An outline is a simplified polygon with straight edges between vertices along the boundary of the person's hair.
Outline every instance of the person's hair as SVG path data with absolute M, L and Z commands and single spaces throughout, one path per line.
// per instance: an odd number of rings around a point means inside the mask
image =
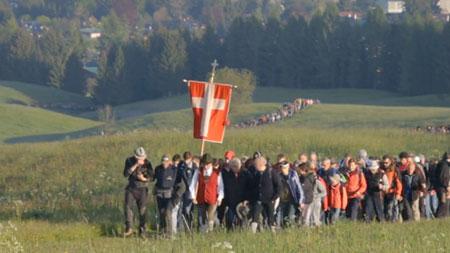
M 229 165 L 231 168 L 236 167 L 241 167 L 241 160 L 238 158 L 233 158 L 229 163 Z
M 304 166 L 305 172 L 309 174 L 315 172 L 315 166 L 309 161 L 305 163 L 304 162 Z
M 387 159 L 391 161 L 393 164 L 394 160 L 394 157 L 391 155 L 384 155 L 382 158 L 382 160 L 386 160 Z
M 255 166 L 255 168 L 257 164 L 262 163 L 265 165 L 267 165 L 267 161 L 266 158 L 265 158 L 261 156 L 261 157 L 256 158 L 254 161 Z
M 181 161 L 181 156 L 179 154 L 175 154 L 172 159 L 173 162 L 177 161 Z
M 346 153 L 344 156 L 345 158 L 350 157 L 352 157 L 351 153 Z
M 349 159 L 348 164 L 353 163 L 358 164 L 357 159 L 352 157 L 352 158 Z
M 322 163 L 326 162 L 324 161 L 329 161 L 331 165 L 331 159 L 327 157 L 326 157 L 322 159 Z
M 279 154 L 277 157 L 277 161 L 283 158 L 286 159 L 287 159 L 287 156 L 284 154 Z
M 185 153 L 184 151 L 183 158 L 184 160 L 188 160 L 192 158 L 192 155 L 190 151 L 186 151 Z
M 407 158 L 411 157 L 410 156 L 408 152 L 403 151 L 403 152 L 400 153 L 399 156 L 400 159 Z
M 216 158 L 213 158 L 212 161 L 212 166 L 215 167 L 219 165 L 220 165 L 220 160 Z
M 450 152 L 445 152 L 443 155 L 443 159 L 446 160 L 450 159 Z
M 301 153 L 300 152 L 299 157 L 301 156 L 305 156 L 308 157 L 308 153 Z
M 250 168 L 254 163 L 254 159 L 252 158 L 250 158 L 246 160 L 244 164 L 245 169 L 246 168 Z

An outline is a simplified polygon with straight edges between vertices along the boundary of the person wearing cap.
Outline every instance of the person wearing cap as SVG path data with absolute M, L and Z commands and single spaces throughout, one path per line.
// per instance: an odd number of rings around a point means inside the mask
M 402 178 L 403 192 L 401 202 L 401 209 L 403 210 L 402 214 L 403 220 L 413 220 L 418 221 L 420 220 L 419 199 L 423 194 L 426 189 L 425 179 L 423 177 L 421 173 L 419 173 L 414 162 L 409 162 L 408 167 L 402 174 Z
M 180 173 L 183 180 L 187 189 L 189 189 L 190 183 L 191 185 L 193 175 L 195 171 L 199 168 L 193 161 L 193 157 L 190 151 L 186 151 L 183 155 L 183 161 L 180 162 L 178 166 L 179 173 Z M 187 224 L 190 230 L 192 227 L 193 214 L 192 209 L 192 200 L 190 197 L 191 195 L 189 190 L 186 190 L 183 195 L 182 202 L 181 214 L 179 216 L 179 224 L 184 218 Z
M 240 224 L 240 222 L 235 222 L 237 217 L 237 208 L 238 204 L 246 200 L 246 190 L 249 178 L 246 170 L 242 169 L 242 165 L 240 159 L 234 158 L 229 161 L 229 166 L 231 170 L 229 173 L 223 174 L 224 190 L 224 196 L 227 200 L 227 205 L 228 209 L 226 217 L 226 226 L 228 230 L 232 229 L 234 224 Z
M 372 222 L 374 218 L 374 211 L 379 222 L 384 221 L 383 204 L 382 196 L 383 197 L 382 193 L 390 188 L 390 184 L 386 175 L 382 170 L 379 170 L 379 164 L 374 160 L 369 160 L 367 163 L 367 168 L 365 172 L 365 176 L 367 184 L 367 188 L 365 196 L 365 203 L 364 207 L 366 216 L 366 222 Z
M 235 153 L 231 150 L 229 150 L 225 153 L 224 157 L 225 159 L 225 163 L 227 163 L 227 164 L 235 157 Z
M 264 212 L 267 215 L 268 223 L 272 231 L 274 234 L 276 225 L 274 215 L 274 208 L 275 202 L 280 196 L 282 188 L 281 182 L 279 174 L 275 170 L 271 168 L 267 161 L 264 157 L 260 156 L 254 160 L 254 166 L 256 173 L 252 176 L 248 185 L 247 191 L 249 195 L 248 199 L 250 203 L 252 212 L 251 232 L 256 233 L 258 227 L 260 215 Z
M 345 175 L 346 181 L 345 186 L 347 191 L 348 197 L 348 203 L 346 211 L 346 216 L 354 222 L 358 217 L 358 212 L 360 205 L 362 199 L 366 191 L 367 186 L 366 181 L 364 174 L 360 168 L 359 168 L 357 160 L 355 158 L 351 158 L 348 163 L 349 165 L 349 171 Z
M 154 175 L 152 165 L 148 159 L 144 148 L 140 147 L 135 149 L 133 156 L 126 159 L 123 173 L 124 177 L 128 177 L 128 184 L 125 190 L 125 215 L 126 219 L 125 226 L 125 237 L 134 234 L 133 225 L 133 203 L 136 202 L 139 213 L 139 233 L 141 237 L 145 237 L 146 227 L 145 229 L 146 217 L 146 213 L 148 193 L 148 183 L 154 179 Z
M 394 158 L 389 155 L 384 155 L 382 159 L 381 169 L 384 171 L 390 185 L 389 189 L 385 190 L 383 199 L 384 205 L 385 220 L 390 221 L 394 221 L 394 222 L 398 221 L 399 216 L 398 203 L 398 199 L 402 199 L 402 190 L 403 188 L 401 180 L 401 175 L 394 162 Z
M 214 168 L 213 163 L 214 161 L 210 154 L 204 154 L 201 159 L 200 163 L 201 163 L 200 167 L 195 171 L 189 188 L 191 193 L 191 198 L 194 204 L 198 206 L 200 218 L 199 221 L 201 225 L 201 229 L 206 232 L 212 231 L 214 227 L 215 212 L 218 205 L 220 205 L 224 197 L 224 188 L 222 176 L 218 168 Z
M 303 190 L 300 183 L 299 177 L 296 171 L 290 168 L 290 164 L 286 161 L 280 162 L 280 176 L 282 185 L 282 189 L 280 197 L 280 201 L 277 214 L 278 225 L 285 227 L 290 225 L 294 225 L 295 221 L 295 215 L 297 209 L 301 209 L 305 207 L 304 200 L 304 195 Z
M 437 218 L 443 218 L 449 215 L 450 195 L 450 153 L 446 152 L 443 156 L 441 161 L 437 165 L 435 173 L 435 186 L 434 186 L 436 190 L 439 203 L 437 214 Z
M 161 164 L 155 168 L 155 179 L 156 181 L 153 192 L 156 197 L 160 220 L 159 219 L 160 227 L 170 236 L 175 236 L 177 232 L 177 224 L 178 208 L 179 208 L 182 196 L 186 189 L 186 187 L 181 177 L 180 173 L 178 173 L 178 168 L 171 164 L 170 160 L 165 154 L 161 159 Z

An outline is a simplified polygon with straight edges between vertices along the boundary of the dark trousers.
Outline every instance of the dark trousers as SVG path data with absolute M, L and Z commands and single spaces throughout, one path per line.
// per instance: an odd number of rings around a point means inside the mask
M 239 220 L 238 219 L 238 216 L 236 210 L 236 208 L 237 204 L 231 205 L 229 203 L 228 208 L 226 215 L 226 226 L 228 230 L 232 229 L 234 227 L 232 226 L 239 223 L 235 221 Z
M 336 208 L 331 208 L 330 211 L 327 212 L 327 224 L 335 224 L 338 219 L 339 219 L 340 211 L 342 209 Z
M 138 208 L 139 216 L 139 232 L 141 233 L 145 232 L 145 225 L 147 217 L 146 216 L 146 211 L 148 192 L 148 188 L 142 187 L 144 188 L 136 188 L 126 189 L 125 194 L 125 211 L 126 221 L 125 223 L 126 227 L 126 231 L 133 229 L 133 203 L 136 202 Z
M 182 222 L 184 226 L 188 225 L 190 229 L 192 229 L 193 211 L 193 205 L 192 200 L 187 197 L 183 197 L 183 201 L 181 210 L 180 211 L 180 215 L 178 220 L 179 226 L 177 227 L 181 227 Z M 180 216 L 183 215 L 186 223 L 188 224 L 184 224 L 183 217 Z
M 217 217 L 219 221 L 219 224 L 222 225 L 225 217 L 225 212 L 227 207 L 227 203 L 226 199 L 224 199 L 219 207 L 218 205 L 217 208 Z
M 262 203 L 261 201 L 257 201 L 252 204 L 252 222 L 256 222 L 259 223 L 259 219 L 260 215 L 264 212 L 268 220 L 268 225 L 270 226 L 274 226 L 276 225 L 274 215 L 274 205 L 272 202 L 266 203 Z
M 439 204 L 437 212 L 437 216 L 438 218 L 442 218 L 448 216 L 449 214 L 449 210 L 450 200 L 445 197 L 447 197 L 446 193 L 447 194 L 443 187 L 441 188 L 436 191 L 439 203 Z
M 402 217 L 404 221 L 408 221 L 413 220 L 412 202 L 413 201 L 410 201 L 405 198 L 403 198 L 403 200 L 399 203 L 402 216 Z
M 159 220 L 160 228 L 165 230 L 166 232 L 170 234 L 174 233 L 173 229 L 174 227 L 174 222 L 176 222 L 173 218 L 172 213 L 173 207 L 174 209 L 173 200 L 170 198 L 166 198 L 156 197 L 159 214 Z
M 357 220 L 360 203 L 361 198 L 352 198 L 348 199 L 348 205 L 346 211 L 346 215 L 350 220 L 355 221 Z
M 295 224 L 295 213 L 298 205 L 294 202 L 293 201 L 289 201 L 287 202 L 280 202 L 278 209 L 277 215 L 278 225 L 281 226 L 286 227 L 291 226 Z
M 397 222 L 398 220 L 399 211 L 398 210 L 398 202 L 394 193 L 390 194 L 386 194 L 383 199 L 384 205 L 384 209 L 385 217 L 387 221 L 392 221 Z
M 376 214 L 377 218 L 380 222 L 384 220 L 383 207 L 382 201 L 381 197 L 380 192 L 369 192 L 371 193 L 366 193 L 365 200 L 365 205 L 366 221 L 368 222 L 372 222 L 375 214 Z

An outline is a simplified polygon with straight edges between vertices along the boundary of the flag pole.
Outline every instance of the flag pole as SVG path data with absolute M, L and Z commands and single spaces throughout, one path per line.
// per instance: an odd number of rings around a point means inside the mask
M 216 68 L 219 64 L 218 65 L 217 59 L 214 59 L 214 61 L 211 65 L 213 68 L 211 77 L 209 81 L 211 86 L 212 84 L 213 86 L 214 82 Z M 205 139 L 202 139 L 201 151 L 201 155 L 202 157 L 204 153 L 205 143 Z

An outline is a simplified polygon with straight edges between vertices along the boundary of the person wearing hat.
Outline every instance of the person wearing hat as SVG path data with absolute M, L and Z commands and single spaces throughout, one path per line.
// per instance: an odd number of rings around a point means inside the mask
M 382 192 L 389 190 L 390 186 L 388 179 L 385 173 L 381 170 L 379 170 L 379 164 L 374 160 L 369 160 L 367 163 L 367 168 L 365 172 L 365 176 L 367 184 L 367 188 L 365 196 L 365 203 L 364 207 L 366 216 L 366 221 L 370 223 L 373 221 L 375 211 L 377 219 L 380 222 L 384 221 L 383 203 L 382 196 L 383 198 Z
M 161 165 L 155 168 L 155 179 L 156 181 L 153 192 L 156 197 L 160 220 L 159 219 L 160 227 L 170 236 L 174 236 L 177 232 L 177 224 L 178 208 L 179 208 L 182 196 L 186 189 L 185 185 L 181 178 L 181 173 L 178 173 L 178 168 L 171 164 L 170 160 L 165 154 L 161 159 Z
M 264 157 L 260 156 L 255 159 L 254 166 L 256 173 L 249 181 L 248 187 L 247 191 L 249 195 L 248 199 L 250 203 L 252 212 L 251 232 L 256 233 L 258 227 L 260 215 L 264 212 L 267 215 L 268 223 L 272 231 L 274 234 L 276 225 L 274 215 L 274 206 L 275 202 L 280 196 L 282 189 L 279 173 L 272 169 Z
M 227 163 L 227 164 L 235 157 L 235 153 L 231 150 L 229 150 L 225 153 L 224 157 L 225 159 L 225 163 Z
M 213 159 L 210 154 L 204 154 L 201 159 L 199 168 L 194 173 L 189 189 L 190 189 L 192 202 L 198 206 L 200 218 L 199 221 L 201 225 L 201 229 L 206 232 L 212 231 L 214 227 L 215 212 L 218 205 L 220 206 L 224 196 L 224 188 L 222 176 L 218 168 L 214 168 L 213 163 Z
M 282 189 L 280 197 L 280 201 L 277 214 L 278 225 L 285 227 L 290 225 L 294 225 L 295 219 L 296 210 L 304 208 L 304 195 L 303 190 L 301 186 L 299 177 L 296 171 L 290 168 L 290 164 L 286 161 L 280 162 L 280 176 L 282 185 Z
M 437 165 L 435 173 L 435 181 L 434 179 L 435 186 L 434 186 L 436 190 L 439 203 L 437 214 L 437 218 L 443 218 L 449 215 L 450 201 L 450 153 L 446 152 L 443 156 L 441 161 Z
M 148 183 L 154 179 L 153 169 L 151 164 L 147 157 L 145 150 L 141 146 L 135 149 L 133 156 L 126 159 L 123 175 L 128 178 L 128 184 L 125 190 L 125 215 L 126 219 L 125 226 L 125 237 L 134 234 L 133 225 L 133 203 L 136 202 L 139 212 L 139 233 L 141 237 L 145 237 L 146 212 L 148 192 Z
M 239 222 L 235 222 L 237 217 L 237 208 L 238 204 L 246 200 L 246 190 L 249 178 L 247 171 L 242 169 L 242 165 L 239 158 L 234 158 L 229 162 L 230 172 L 228 173 L 222 174 L 223 178 L 224 186 L 224 196 L 227 200 L 227 205 L 228 209 L 226 217 L 226 225 L 228 230 L 232 229 L 234 224 L 239 224 Z

